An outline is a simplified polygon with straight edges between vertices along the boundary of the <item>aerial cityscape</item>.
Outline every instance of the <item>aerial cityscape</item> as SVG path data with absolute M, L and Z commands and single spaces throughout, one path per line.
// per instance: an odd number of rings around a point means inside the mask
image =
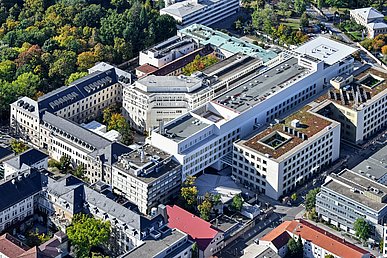
M 0 0 L 0 258 L 325 258 L 387 258 L 387 0 L 40 0 Z

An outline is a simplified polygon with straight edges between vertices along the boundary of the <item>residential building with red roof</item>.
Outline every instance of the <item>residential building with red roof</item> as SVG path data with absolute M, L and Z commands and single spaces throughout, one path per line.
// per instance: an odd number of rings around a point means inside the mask
M 224 246 L 224 237 L 223 232 L 219 231 L 213 227 L 210 223 L 200 218 L 176 205 L 172 206 L 167 205 L 168 224 L 169 228 L 176 228 L 189 235 L 190 239 L 196 242 L 199 250 L 199 258 L 206 258 L 211 256 L 221 250 Z
M 286 221 L 270 232 L 259 240 L 259 244 L 270 247 L 282 257 L 286 256 L 287 250 L 287 244 L 290 238 L 298 239 L 298 237 L 301 237 L 304 249 L 304 257 L 308 258 L 311 257 L 325 257 L 325 255 L 331 254 L 336 258 L 367 258 L 371 257 L 369 252 L 359 247 L 348 242 L 344 239 L 330 233 L 304 220 L 295 220 L 291 221 Z

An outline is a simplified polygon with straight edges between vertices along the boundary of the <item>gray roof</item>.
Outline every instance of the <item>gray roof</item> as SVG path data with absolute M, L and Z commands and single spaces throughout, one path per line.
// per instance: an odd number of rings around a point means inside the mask
M 359 203 L 375 211 L 379 211 L 387 207 L 387 203 L 382 202 L 386 199 L 387 191 L 387 187 L 359 174 L 347 169 L 338 174 L 331 174 L 330 176 L 332 179 L 323 184 L 323 187 L 327 188 L 338 194 L 344 196 L 354 202 Z
M 96 158 L 98 157 L 105 164 L 111 165 L 117 162 L 119 156 L 123 154 L 128 153 L 133 151 L 132 149 L 122 144 L 117 142 L 113 142 L 105 147 L 100 149 L 95 150 L 94 152 L 90 153 L 90 155 Z
M 49 111 L 53 113 L 63 108 L 100 91 L 118 82 L 117 75 L 114 68 L 104 71 L 97 71 L 90 74 L 75 81 L 68 86 L 64 86 L 48 93 L 38 99 L 39 112 Z
M 384 147 L 371 156 L 367 159 L 360 163 L 355 167 L 352 170 L 355 172 L 362 174 L 375 180 L 379 180 L 382 177 L 387 174 L 387 146 L 384 146 Z
M 0 211 L 2 211 L 37 193 L 41 191 L 43 186 L 47 185 L 47 177 L 42 174 L 34 169 L 31 169 L 29 174 L 27 173 L 18 177 L 19 178 L 12 179 L 0 184 L 0 196 L 3 196 L 0 199 Z
M 310 71 L 306 68 L 299 66 L 297 58 L 291 58 L 286 61 L 258 75 L 251 77 L 250 78 L 229 91 L 213 100 L 219 103 L 235 110 L 242 112 L 257 104 L 274 93 L 274 91 L 281 91 L 285 84 L 291 82 Z
M 92 146 L 96 149 L 101 149 L 109 146 L 112 142 L 93 132 L 84 128 L 73 122 L 64 118 L 55 115 L 49 112 L 45 112 L 42 117 L 43 122 L 47 123 L 52 126 L 61 131 L 67 133 L 71 136 L 75 137 Z
M 173 257 L 178 254 L 182 251 L 188 248 L 193 244 L 189 241 L 186 234 L 176 229 L 171 230 L 166 230 L 166 232 L 162 234 L 160 238 L 156 239 L 149 237 L 144 240 L 144 244 L 133 250 L 127 254 L 123 256 L 124 258 L 135 257 L 150 257 L 148 258 L 158 257 L 157 255 L 162 252 L 167 252 L 165 251 L 176 243 L 183 240 L 185 237 L 188 240 L 174 250 L 173 252 L 169 253 L 169 257 Z
M 372 19 L 376 19 L 380 18 L 383 19 L 384 17 L 384 15 L 374 8 L 372 7 L 368 7 L 364 8 L 361 8 L 353 10 L 351 11 L 360 14 L 365 20 Z
M 5 161 L 3 162 L 17 169 L 21 169 L 21 168 L 23 164 L 30 166 L 46 158 L 48 158 L 48 155 L 38 150 L 34 149 L 30 149 L 12 158 Z
M 68 175 L 57 181 L 50 178 L 49 179 L 48 189 L 50 193 L 59 197 L 74 205 L 73 213 L 77 213 L 82 211 L 87 212 L 91 212 L 86 209 L 87 205 L 84 203 L 97 207 L 100 214 L 106 213 L 110 219 L 115 218 L 129 226 L 140 231 L 144 231 L 144 230 L 162 219 L 161 214 L 151 219 L 149 219 L 133 211 L 110 199 L 106 196 L 88 187 L 80 180 L 71 175 Z

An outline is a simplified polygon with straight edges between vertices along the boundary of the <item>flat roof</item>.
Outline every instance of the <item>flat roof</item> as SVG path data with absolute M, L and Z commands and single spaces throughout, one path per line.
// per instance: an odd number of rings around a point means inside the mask
M 267 246 L 263 245 L 259 245 L 255 243 L 252 243 L 243 250 L 244 254 L 239 258 L 278 258 L 282 257 L 278 255 L 274 250 Z
M 145 239 L 143 244 L 136 248 L 132 251 L 122 257 L 135 257 L 139 258 L 152 257 L 156 257 L 161 252 L 165 251 L 179 241 L 181 241 L 188 236 L 179 230 L 173 229 L 166 232 L 162 234 L 161 238 L 156 239 L 149 237 Z M 187 248 L 192 245 L 191 241 L 187 240 L 184 244 L 180 246 L 171 253 L 169 253 L 170 257 L 174 257 L 174 253 L 176 255 Z
M 191 92 L 201 87 L 202 80 L 194 77 L 181 75 L 177 76 L 161 76 L 149 75 L 140 79 L 135 83 L 137 87 L 146 92 L 161 92 L 165 91 L 180 92 Z
M 268 128 L 242 143 L 243 146 L 246 146 L 254 150 L 263 155 L 268 154 L 272 158 L 277 159 L 287 153 L 291 153 L 293 149 L 297 148 L 301 144 L 306 141 L 332 124 L 334 122 L 308 111 L 311 107 L 307 105 L 298 111 L 289 116 L 279 123 L 269 128 Z M 293 127 L 291 123 L 297 121 L 298 121 L 299 127 Z M 298 135 L 292 134 L 290 130 L 296 131 Z
M 359 174 L 345 168 L 340 174 L 332 174 L 329 176 L 333 179 L 323 184 L 323 186 L 356 202 L 360 203 L 376 211 L 378 211 L 386 207 L 387 203 L 382 202 L 374 198 L 367 197 L 364 193 L 373 193 L 371 194 L 380 198 L 384 198 L 387 193 L 387 187 Z M 372 189 L 378 189 L 375 193 Z M 355 191 L 352 189 L 357 189 L 360 191 Z
M 357 49 L 322 36 L 320 36 L 307 42 L 294 50 L 301 54 L 307 55 L 322 61 L 329 65 L 332 65 L 344 59 L 348 56 L 357 51 Z
M 355 172 L 371 178 L 371 179 L 378 180 L 382 177 L 387 174 L 387 146 L 384 146 L 384 147 L 365 160 L 360 163 L 355 167 L 352 170 Z
M 188 113 L 183 116 L 179 117 L 179 119 L 176 119 L 164 127 L 165 131 L 165 134 L 170 136 L 169 138 L 173 139 L 174 141 L 179 142 L 191 136 L 197 132 L 211 125 L 198 119 L 193 116 L 189 113 Z
M 315 101 L 319 103 L 327 99 L 333 102 L 346 107 L 356 110 L 360 108 L 360 105 L 365 103 L 370 100 L 377 95 L 387 89 L 387 73 L 381 69 L 376 68 L 366 64 L 353 72 L 354 80 L 347 85 L 345 85 L 339 90 L 333 87 L 330 88 L 327 94 L 323 95 Z
M 180 164 L 171 158 L 171 155 L 153 146 L 147 144 L 138 149 L 131 152 L 122 154 L 114 165 L 116 167 L 121 171 L 134 177 L 145 183 L 149 184 L 157 180 L 164 175 L 175 170 L 176 168 L 180 167 Z M 135 171 L 141 169 L 151 171 L 148 173 L 141 173 L 138 175 L 135 174 Z M 156 170 L 156 166 L 161 163 L 163 164 Z M 129 164 L 129 167 L 125 166 L 125 164 Z M 125 162 L 121 162 L 123 159 Z
M 149 51 L 155 53 L 157 53 L 155 58 L 159 58 L 164 56 L 173 51 L 177 48 L 179 48 L 183 46 L 188 45 L 193 43 L 192 39 L 184 37 L 174 36 L 173 36 L 147 49 L 142 51 L 143 53 L 147 53 Z
M 271 50 L 266 50 L 256 45 L 244 40 L 226 34 L 203 25 L 198 24 L 194 24 L 180 30 L 179 31 L 180 34 L 189 36 L 197 40 L 204 45 L 209 44 L 218 48 L 223 49 L 229 52 L 234 53 L 240 53 L 255 57 L 260 59 L 264 62 L 266 62 L 276 57 L 277 57 L 277 53 Z
M 298 58 L 291 58 L 260 74 L 253 77 L 225 93 L 214 99 L 214 101 L 237 111 L 242 112 L 261 102 L 271 95 L 281 90 L 286 87 L 295 80 L 303 77 L 309 73 L 309 69 L 298 65 Z

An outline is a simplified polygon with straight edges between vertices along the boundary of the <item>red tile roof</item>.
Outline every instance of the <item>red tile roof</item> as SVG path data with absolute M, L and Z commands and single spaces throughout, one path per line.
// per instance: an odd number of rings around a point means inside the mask
M 148 74 L 150 73 L 158 70 L 159 69 L 149 64 L 144 64 L 140 66 L 135 69 L 138 70 L 143 73 Z
M 168 222 L 168 226 L 172 228 L 176 228 L 184 232 L 190 236 L 190 238 L 196 242 L 200 250 L 205 250 L 210 243 L 216 235 L 220 232 L 213 228 L 211 224 L 176 205 L 172 206 L 172 207 L 168 205 L 167 208 Z
M 4 254 L 5 256 L 13 258 L 13 257 L 17 257 L 21 255 L 26 252 L 29 248 L 22 243 L 18 240 L 7 233 L 6 233 L 1 236 L 0 237 L 0 253 Z
M 353 258 L 362 257 L 369 253 L 369 252 L 357 246 L 345 241 L 345 239 L 341 238 L 330 233 L 306 221 L 302 220 L 293 220 L 284 222 L 265 236 L 259 240 L 266 241 L 275 241 L 285 232 L 289 233 L 289 238 L 292 234 L 303 237 L 302 239 L 309 241 L 318 246 L 340 257 L 345 258 Z

